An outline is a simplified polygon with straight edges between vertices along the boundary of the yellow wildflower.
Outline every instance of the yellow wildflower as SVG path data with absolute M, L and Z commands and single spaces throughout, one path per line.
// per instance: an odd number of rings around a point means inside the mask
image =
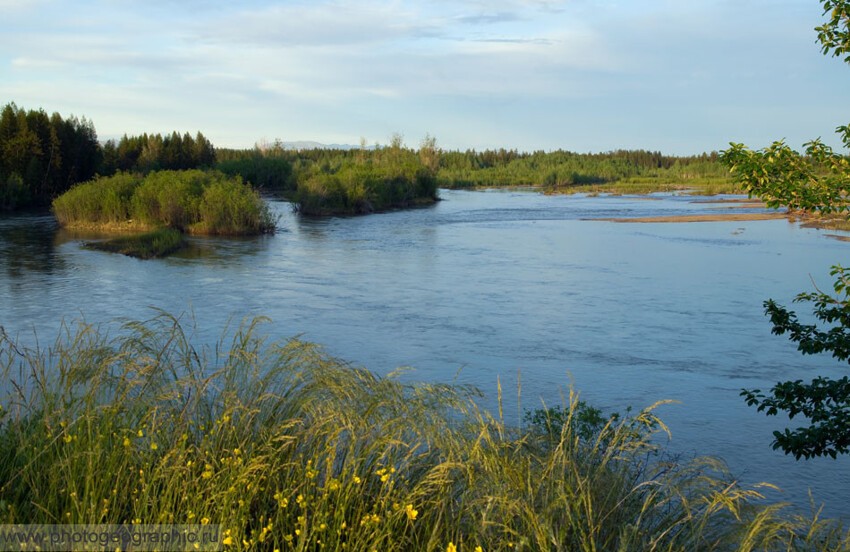
M 203 517 L 201 520 L 201 524 L 203 525 L 207 525 L 210 523 L 210 519 L 207 517 Z
M 125 447 L 129 447 L 131 444 L 131 442 L 129 438 L 128 437 L 124 437 L 123 442 L 123 446 Z
M 137 433 L 137 436 L 141 438 L 142 436 L 143 438 L 144 434 L 143 430 L 139 429 Z
M 150 448 L 154 451 L 158 449 L 158 445 L 154 442 L 152 442 Z
M 356 475 L 355 475 L 353 479 L 354 483 L 356 484 L 360 484 L 362 481 L 360 477 Z
M 479 545 L 475 547 L 474 552 L 483 552 L 483 550 L 482 546 Z
M 446 552 L 457 552 L 457 548 L 454 544 L 453 542 L 449 542 L 446 549 Z
M 414 509 L 412 504 L 407 504 L 405 507 L 405 512 L 409 520 L 412 521 L 416 519 L 418 515 L 418 510 Z
M 360 525 L 372 524 L 376 524 L 380 523 L 381 519 L 377 514 L 371 513 L 373 514 L 366 514 L 361 520 Z
M 228 546 L 232 545 L 233 544 L 233 540 L 231 536 L 227 536 L 222 540 L 222 544 Z

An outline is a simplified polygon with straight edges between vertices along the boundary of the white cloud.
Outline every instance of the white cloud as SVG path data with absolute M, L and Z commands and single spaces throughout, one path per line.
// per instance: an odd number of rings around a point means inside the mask
M 414 136 L 434 131 L 445 144 L 482 148 L 470 139 L 501 139 L 506 147 L 537 148 L 609 142 L 610 149 L 627 145 L 652 148 L 687 129 L 685 151 L 716 148 L 718 135 L 767 132 L 786 109 L 801 115 L 788 118 L 802 134 L 815 125 L 827 126 L 822 135 L 850 116 L 841 92 L 850 88 L 847 67 L 819 56 L 812 31 L 820 12 L 809 0 L 727 2 L 646 0 L 615 3 L 592 0 L 553 2 L 498 0 L 359 2 L 237 2 L 95 0 L 71 5 L 59 2 L 29 13 L 20 1 L 0 0 L 0 6 L 16 7 L 15 15 L 0 22 L 0 96 L 24 105 L 88 115 L 103 132 L 164 131 L 173 128 L 214 132 L 231 146 L 235 137 L 248 137 L 246 146 L 261 136 L 322 139 L 322 135 L 383 140 L 394 130 Z M 824 125 L 825 112 L 836 112 L 836 120 Z

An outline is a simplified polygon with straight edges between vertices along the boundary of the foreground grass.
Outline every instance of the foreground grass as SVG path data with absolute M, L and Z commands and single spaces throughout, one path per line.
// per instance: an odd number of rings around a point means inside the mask
M 147 322 L 128 322 L 111 338 L 106 330 L 82 324 L 68 328 L 49 350 L 27 350 L 0 334 L 0 368 L 9 384 L 0 419 L 0 523 L 140 523 L 221 524 L 226 550 L 489 550 L 833 550 L 850 547 L 850 536 L 836 523 L 796 516 L 783 505 L 761 505 L 758 490 L 740 488 L 717 462 L 703 459 L 678 463 L 659 454 L 651 435 L 665 428 L 651 408 L 587 432 L 572 414 L 577 404 L 574 396 L 556 425 L 545 421 L 521 432 L 477 407 L 475 389 L 437 384 L 404 385 L 392 377 L 381 378 L 328 356 L 319 347 L 296 340 L 267 343 L 254 320 L 211 349 L 196 349 L 180 321 L 164 313 Z
M 142 259 L 147 259 L 163 257 L 175 252 L 185 246 L 185 239 L 180 231 L 169 228 L 164 228 L 153 231 L 129 236 L 124 236 L 107 240 L 87 242 L 86 247 L 103 251 L 119 253 Z

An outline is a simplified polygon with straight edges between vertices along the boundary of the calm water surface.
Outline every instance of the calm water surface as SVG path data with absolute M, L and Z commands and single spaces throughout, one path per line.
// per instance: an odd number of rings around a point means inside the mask
M 0 219 L 0 324 L 23 342 L 50 342 L 63 318 L 105 323 L 120 317 L 149 318 L 154 306 L 174 313 L 195 312 L 200 342 L 214 343 L 228 322 L 260 314 L 272 318 L 265 331 L 281 338 L 297 335 L 324 344 L 331 353 L 384 374 L 402 365 L 414 367 L 407 379 L 476 384 L 494 400 L 497 376 L 508 391 L 521 379 L 521 397 L 507 392 L 505 408 L 516 420 L 521 409 L 559 403 L 572 384 L 588 402 L 609 411 L 643 407 L 663 398 L 681 401 L 659 411 L 674 433 L 670 448 L 677 453 L 719 455 L 744 482 L 770 481 L 785 489 L 769 496 L 808 507 L 808 491 L 826 505 L 825 513 L 850 518 L 850 458 L 798 461 L 770 449 L 771 433 L 783 420 L 764 417 L 746 406 L 737 394 L 742 387 L 768 387 L 779 380 L 843 375 L 847 368 L 826 357 L 802 357 L 784 337 L 772 336 L 761 302 L 770 297 L 788 305 L 796 293 L 812 288 L 812 279 L 828 290 L 830 264 L 846 263 L 850 245 L 784 220 L 678 224 L 625 224 L 586 219 L 712 212 L 725 208 L 686 197 L 620 198 L 549 197 L 530 192 L 442 192 L 443 201 L 433 207 L 357 218 L 301 220 L 281 201 L 273 204 L 281 213 L 281 230 L 274 236 L 243 240 L 193 239 L 193 249 L 165 260 L 143 261 L 82 248 L 80 237 L 57 229 L 50 216 L 18 215 Z

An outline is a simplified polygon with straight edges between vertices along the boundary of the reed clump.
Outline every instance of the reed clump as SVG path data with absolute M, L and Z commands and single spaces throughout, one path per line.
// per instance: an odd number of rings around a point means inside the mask
M 759 490 L 739 487 L 718 462 L 705 459 L 677 462 L 661 454 L 652 435 L 665 429 L 653 407 L 599 424 L 590 432 L 576 418 L 578 399 L 571 395 L 557 423 L 536 423 L 521 431 L 476 406 L 479 393 L 470 387 L 438 384 L 408 384 L 349 365 L 298 339 L 270 342 L 260 331 L 261 320 L 247 321 L 210 349 L 193 345 L 190 331 L 179 318 L 160 312 L 148 322 L 128 321 L 115 330 L 80 323 L 67 327 L 49 350 L 23 348 L 5 334 L 0 335 L 0 360 L 7 391 L 0 417 L 0 523 L 126 524 L 130 523 L 221 524 L 223 550 L 744 550 L 832 550 L 850 547 L 850 536 L 835 522 L 797 516 L 785 504 L 761 505 Z
M 78 184 L 53 201 L 53 211 L 60 225 L 71 227 L 98 228 L 109 229 L 122 224 L 133 228 L 150 230 L 163 227 L 176 229 L 189 234 L 230 235 L 253 235 L 274 232 L 275 221 L 268 206 L 259 194 L 237 176 L 227 176 L 217 171 L 185 170 L 151 172 L 145 176 L 123 173 Z

